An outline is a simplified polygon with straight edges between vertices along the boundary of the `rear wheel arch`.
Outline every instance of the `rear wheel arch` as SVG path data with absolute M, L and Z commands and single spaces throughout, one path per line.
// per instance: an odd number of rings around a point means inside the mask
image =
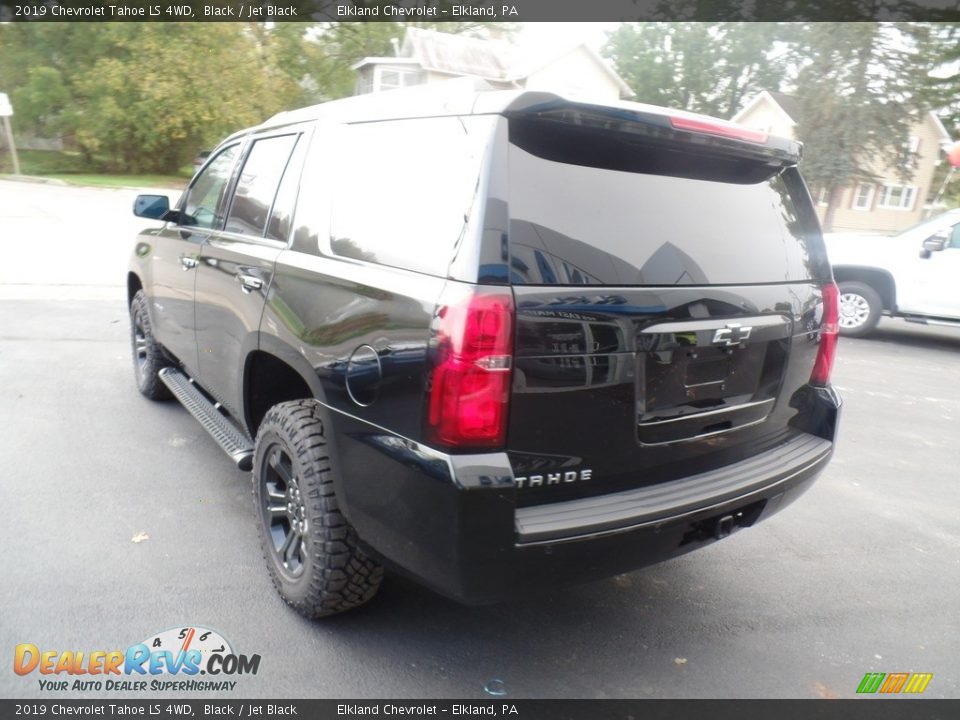
M 896 312 L 896 285 L 893 276 L 887 271 L 875 268 L 856 266 L 834 266 L 833 271 L 835 280 L 838 284 L 846 282 L 854 282 L 866 285 L 873 289 L 881 299 L 884 310 L 891 313 Z
M 270 408 L 280 403 L 296 400 L 315 399 L 319 397 L 319 388 L 312 385 L 301 370 L 296 368 L 273 353 L 259 349 L 249 353 L 245 359 L 243 378 L 243 407 L 245 424 L 251 437 L 255 437 L 260 425 Z

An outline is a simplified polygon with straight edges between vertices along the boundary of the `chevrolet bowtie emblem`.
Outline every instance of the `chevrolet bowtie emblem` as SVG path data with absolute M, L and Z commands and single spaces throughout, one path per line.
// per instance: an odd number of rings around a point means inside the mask
M 738 323 L 728 323 L 725 327 L 717 329 L 714 334 L 712 341 L 713 344 L 722 344 L 728 347 L 736 346 L 750 338 L 753 329 L 752 326 L 743 326 Z

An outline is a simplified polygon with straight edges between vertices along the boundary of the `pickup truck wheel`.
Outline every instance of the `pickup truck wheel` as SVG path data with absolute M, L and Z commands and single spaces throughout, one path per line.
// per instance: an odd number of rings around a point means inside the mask
M 282 403 L 271 408 L 263 419 L 257 434 L 253 467 L 253 482 L 262 550 L 275 587 L 286 602 L 305 617 L 316 618 L 345 611 L 366 603 L 374 596 L 382 580 L 383 568 L 360 549 L 356 532 L 340 511 L 332 482 L 333 467 L 327 449 L 329 421 L 323 408 L 314 401 L 302 400 Z
M 878 294 L 868 284 L 852 282 L 839 282 L 839 322 L 841 334 L 852 337 L 862 337 L 873 331 L 879 322 L 882 311 L 882 302 Z
M 135 378 L 139 391 L 145 396 L 153 400 L 164 400 L 172 398 L 172 394 L 159 378 L 158 372 L 171 364 L 154 338 L 147 309 L 147 300 L 143 291 L 139 290 L 134 296 L 130 306 L 131 328 L 131 343 L 134 366 Z

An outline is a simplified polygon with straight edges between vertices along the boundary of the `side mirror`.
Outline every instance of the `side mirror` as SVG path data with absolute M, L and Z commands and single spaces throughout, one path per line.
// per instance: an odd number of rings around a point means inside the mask
M 160 195 L 139 195 L 135 200 L 133 207 L 133 212 L 135 216 L 157 220 L 167 220 L 166 215 L 170 212 L 169 200 L 166 196 Z
M 929 258 L 933 252 L 939 252 L 944 250 L 950 241 L 950 231 L 944 230 L 938 232 L 931 236 L 923 240 L 920 255 L 921 258 Z

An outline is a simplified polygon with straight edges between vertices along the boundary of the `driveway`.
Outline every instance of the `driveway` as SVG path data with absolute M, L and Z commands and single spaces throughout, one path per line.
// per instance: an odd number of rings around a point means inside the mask
M 928 329 L 886 319 L 871 340 L 842 340 L 835 378 L 846 403 L 835 461 L 812 490 L 785 512 L 700 552 L 611 580 L 538 594 L 507 604 L 476 608 L 462 607 L 392 574 L 373 603 L 357 611 L 325 621 L 308 622 L 287 609 L 273 590 L 260 557 L 248 475 L 237 470 L 195 421 L 176 403 L 150 403 L 135 391 L 129 354 L 123 280 L 131 239 L 144 222 L 129 215 L 134 192 L 0 182 L 3 261 L 0 265 L 0 453 L 0 501 L 5 518 L 0 527 L 0 697 L 104 697 L 104 692 L 41 693 L 36 674 L 21 678 L 10 670 L 14 645 L 30 642 L 43 649 L 107 650 L 126 647 L 169 627 L 201 626 L 218 630 L 238 652 L 262 655 L 259 674 L 240 677 L 232 698 L 488 698 L 484 687 L 498 679 L 511 698 L 851 697 L 865 672 L 933 672 L 926 696 L 960 698 L 956 645 L 960 632 L 960 482 L 960 332 Z

